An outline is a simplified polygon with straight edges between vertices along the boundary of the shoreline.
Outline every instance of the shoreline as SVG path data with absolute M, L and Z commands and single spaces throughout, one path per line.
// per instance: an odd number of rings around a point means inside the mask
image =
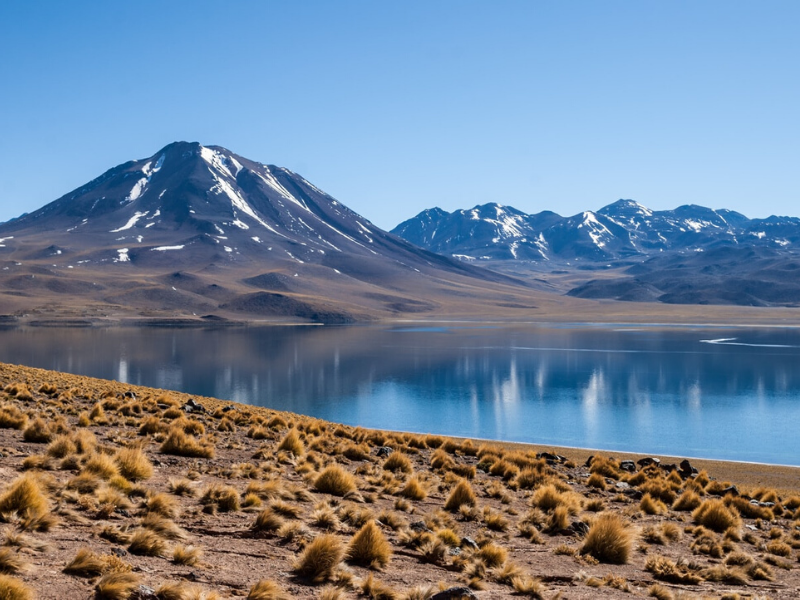
M 791 494 L 800 492 L 800 466 L 743 461 L 712 459 L 665 454 L 610 450 L 498 440 L 433 433 L 426 433 L 374 428 L 345 424 L 365 431 L 417 435 L 433 435 L 458 442 L 471 441 L 479 444 L 488 444 L 511 450 L 554 451 L 581 465 L 592 455 L 612 456 L 621 460 L 636 460 L 648 457 L 659 458 L 664 464 L 677 463 L 685 458 L 700 470 L 706 470 L 716 479 L 729 480 L 747 488 L 770 487 L 782 493 Z M 117 388 L 121 394 L 128 390 L 138 391 L 143 394 L 166 393 L 184 402 L 191 398 L 215 408 L 231 405 L 259 414 L 281 414 L 289 416 L 299 416 L 336 426 L 342 423 L 319 418 L 266 407 L 172 390 L 149 387 L 58 371 L 5 363 L 0 363 L 0 375 L 7 375 L 9 370 L 36 381 L 53 377 L 74 379 L 74 385 L 87 384 L 92 388 Z

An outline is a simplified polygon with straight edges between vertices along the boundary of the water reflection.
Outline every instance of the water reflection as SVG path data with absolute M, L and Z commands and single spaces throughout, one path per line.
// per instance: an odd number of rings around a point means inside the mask
M 353 424 L 377 427 L 610 449 L 622 449 L 795 464 L 800 463 L 800 447 L 791 430 L 800 415 L 799 333 L 789 330 L 728 331 L 580 328 L 412 328 L 364 327 L 318 328 L 255 328 L 191 330 L 139 329 L 15 329 L 2 331 L 1 360 L 275 407 Z M 701 342 L 736 337 L 737 344 Z

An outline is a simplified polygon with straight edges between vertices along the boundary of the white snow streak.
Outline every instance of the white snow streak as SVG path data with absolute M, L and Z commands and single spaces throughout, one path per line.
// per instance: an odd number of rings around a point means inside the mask
M 143 212 L 136 212 L 133 217 L 130 218 L 126 224 L 119 228 L 109 231 L 112 233 L 123 231 L 131 228 L 135 225 L 138 220 L 147 215 L 149 211 Z
M 165 251 L 180 250 L 184 248 L 184 245 L 176 245 L 172 246 L 163 246 L 152 248 L 151 251 L 161 251 L 161 252 Z

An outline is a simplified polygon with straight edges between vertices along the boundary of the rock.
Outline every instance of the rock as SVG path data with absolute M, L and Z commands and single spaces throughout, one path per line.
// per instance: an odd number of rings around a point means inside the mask
M 132 391 L 126 391 L 123 395 L 124 398 L 128 398 L 134 400 L 136 400 L 136 394 Z
M 626 490 L 630 489 L 631 486 L 626 482 L 621 481 L 616 483 L 615 487 L 618 489 L 622 490 Z
M 385 446 L 381 446 L 383 447 L 378 447 L 376 451 L 376 455 L 380 458 L 384 457 L 388 457 L 393 451 L 392 448 Z
M 418 521 L 410 524 L 409 528 L 417 532 L 432 532 L 423 521 Z
M 620 469 L 627 472 L 636 472 L 636 464 L 631 460 L 624 460 L 620 462 Z
M 119 557 L 124 557 L 128 555 L 128 551 L 120 547 L 115 547 L 111 549 L 111 553 Z
M 538 459 L 542 459 L 550 463 L 562 463 L 568 460 L 563 456 L 547 452 L 541 452 L 536 455 Z
M 673 463 L 669 463 L 671 464 L 660 464 L 659 467 L 664 471 L 670 473 L 668 472 L 676 471 L 678 470 L 678 466 Z
M 206 411 L 204 407 L 193 399 L 191 397 L 182 407 L 184 411 L 191 414 L 195 412 L 200 413 L 205 413 Z
M 730 494 L 734 496 L 739 496 L 739 492 L 738 488 L 734 485 L 732 485 L 727 488 L 723 489 L 719 495 L 724 496 Z
M 594 458 L 595 458 L 594 455 L 590 455 L 587 459 L 584 465 L 584 467 L 589 468 L 591 465 Z
M 232 405 L 228 405 L 224 407 L 223 406 L 222 411 L 223 413 L 228 412 L 235 409 L 236 408 Z
M 644 457 L 646 458 L 639 459 L 637 463 L 642 469 L 650 465 L 659 465 L 661 461 L 657 458 L 653 457 Z
M 680 464 L 680 473 L 683 478 L 690 478 L 693 474 L 697 474 L 698 470 L 694 467 L 691 464 L 686 458 Z
M 456 556 L 461 555 L 462 551 L 460 547 L 451 547 L 448 552 L 450 556 Z
M 453 587 L 437 593 L 432 596 L 429 600 L 477 600 L 478 597 L 470 588 L 461 586 L 463 587 Z
M 129 600 L 158 600 L 158 597 L 154 589 L 144 585 L 139 585 L 137 589 L 129 596 Z
M 635 489 L 628 489 L 623 492 L 625 495 L 633 500 L 641 500 L 644 494 L 641 490 Z
M 476 550 L 479 548 L 478 544 L 471 538 L 466 536 L 461 539 L 460 545 L 463 547 L 465 546 Z
M 573 532 L 577 535 L 582 537 L 588 533 L 589 529 L 588 525 L 582 521 L 575 521 L 570 524 L 568 529 Z

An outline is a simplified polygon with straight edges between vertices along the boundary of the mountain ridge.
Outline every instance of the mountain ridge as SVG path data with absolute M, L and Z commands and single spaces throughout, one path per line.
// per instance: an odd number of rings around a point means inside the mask
M 286 318 L 296 316 L 314 321 L 345 322 L 418 311 L 420 307 L 440 304 L 426 300 L 423 290 L 456 285 L 477 285 L 487 297 L 491 285 L 505 285 L 523 291 L 527 284 L 505 274 L 486 270 L 427 251 L 384 231 L 296 173 L 282 167 L 258 163 L 218 146 L 204 146 L 196 142 L 173 142 L 147 158 L 124 162 L 37 210 L 0 224 L 0 287 L 7 301 L 14 294 L 31 297 L 58 293 L 66 279 L 77 282 L 99 303 L 138 311 L 203 312 Z M 281 289 L 255 291 L 245 280 L 261 277 L 266 281 L 283 281 Z M 191 274 L 168 285 L 164 277 L 172 273 Z M 121 292 L 133 285 L 137 292 Z

